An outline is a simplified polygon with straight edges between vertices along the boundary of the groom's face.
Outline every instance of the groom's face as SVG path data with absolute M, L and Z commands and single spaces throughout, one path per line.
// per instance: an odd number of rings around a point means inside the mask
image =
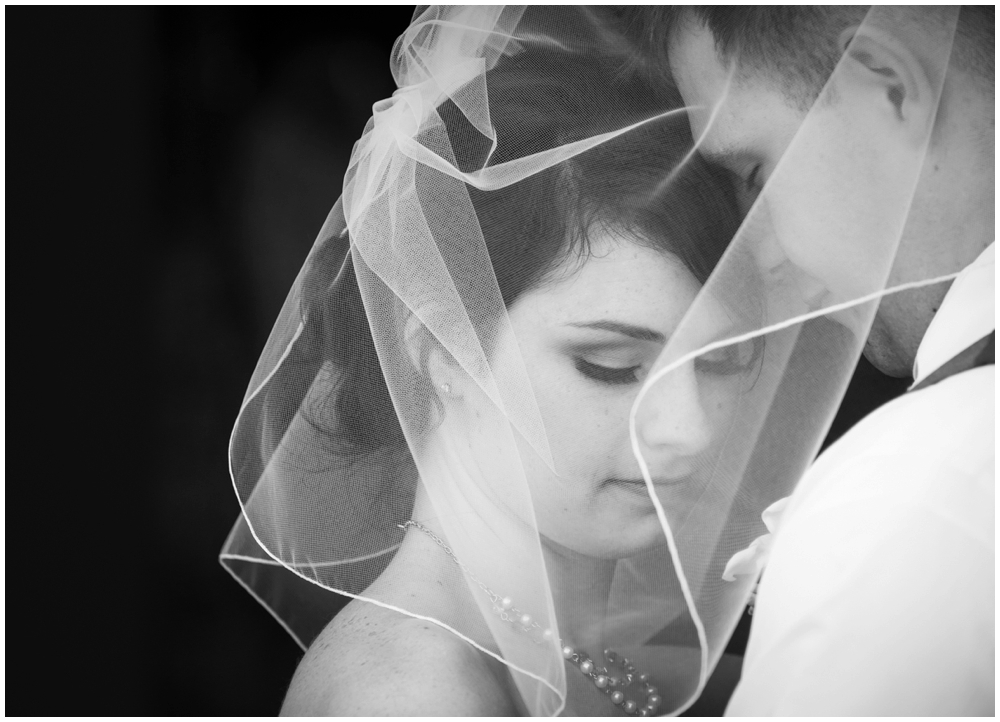
M 733 173 L 747 206 L 757 201 L 743 232 L 755 234 L 758 261 L 764 273 L 793 272 L 803 300 L 812 309 L 855 298 L 883 288 L 911 198 L 912 185 L 899 182 L 899 178 L 914 178 L 920 166 L 911 168 L 910 153 L 868 95 L 842 83 L 835 102 L 819 102 L 810 110 L 801 108 L 768 71 L 734 74 L 718 55 L 712 31 L 692 20 L 676 30 L 669 49 L 671 69 L 689 112 L 692 134 L 703 157 Z M 892 336 L 877 318 L 869 344 L 877 345 Z M 875 362 L 887 372 L 908 373 L 905 361 L 899 369 Z M 856 318 L 844 320 L 849 325 L 861 322 Z

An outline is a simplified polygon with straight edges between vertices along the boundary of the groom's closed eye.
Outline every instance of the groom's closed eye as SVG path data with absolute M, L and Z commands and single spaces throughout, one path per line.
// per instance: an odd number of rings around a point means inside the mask
M 740 211 L 743 215 L 747 214 L 759 195 L 766 179 L 763 173 L 763 167 L 761 163 L 753 163 L 732 168 L 727 166 L 723 166 L 730 177 Z
M 739 208 L 743 214 L 747 213 L 758 195 L 765 179 L 763 175 L 763 164 L 756 158 L 750 157 L 742 148 L 732 147 L 709 150 L 704 148 L 700 150 L 702 157 L 712 165 L 725 171 L 731 177 Z

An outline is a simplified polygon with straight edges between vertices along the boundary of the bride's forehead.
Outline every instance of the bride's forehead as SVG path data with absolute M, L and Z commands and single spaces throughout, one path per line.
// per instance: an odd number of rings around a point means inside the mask
M 700 284 L 677 256 L 642 240 L 607 236 L 595 240 L 583 257 L 568 260 L 548 279 L 512 305 L 512 312 L 518 308 L 538 312 L 547 309 L 558 312 L 559 316 L 588 313 L 601 309 L 647 308 L 652 311 L 665 305 L 674 306 L 678 303 L 689 304 Z

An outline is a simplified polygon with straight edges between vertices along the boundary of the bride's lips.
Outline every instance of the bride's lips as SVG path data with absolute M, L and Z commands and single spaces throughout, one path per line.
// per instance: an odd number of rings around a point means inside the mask
M 654 486 L 674 486 L 684 484 L 691 481 L 691 475 L 686 475 L 675 477 L 655 477 L 651 479 Z M 643 478 L 633 479 L 609 478 L 605 483 L 609 485 L 615 486 L 638 487 L 646 490 L 646 483 Z

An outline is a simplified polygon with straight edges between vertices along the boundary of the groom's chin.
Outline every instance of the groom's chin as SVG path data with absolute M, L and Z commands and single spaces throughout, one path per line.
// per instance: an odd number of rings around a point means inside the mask
M 885 329 L 881 327 L 877 318 L 864 346 L 863 354 L 866 359 L 881 372 L 888 376 L 896 378 L 905 378 L 912 375 L 912 359 L 900 352 Z

